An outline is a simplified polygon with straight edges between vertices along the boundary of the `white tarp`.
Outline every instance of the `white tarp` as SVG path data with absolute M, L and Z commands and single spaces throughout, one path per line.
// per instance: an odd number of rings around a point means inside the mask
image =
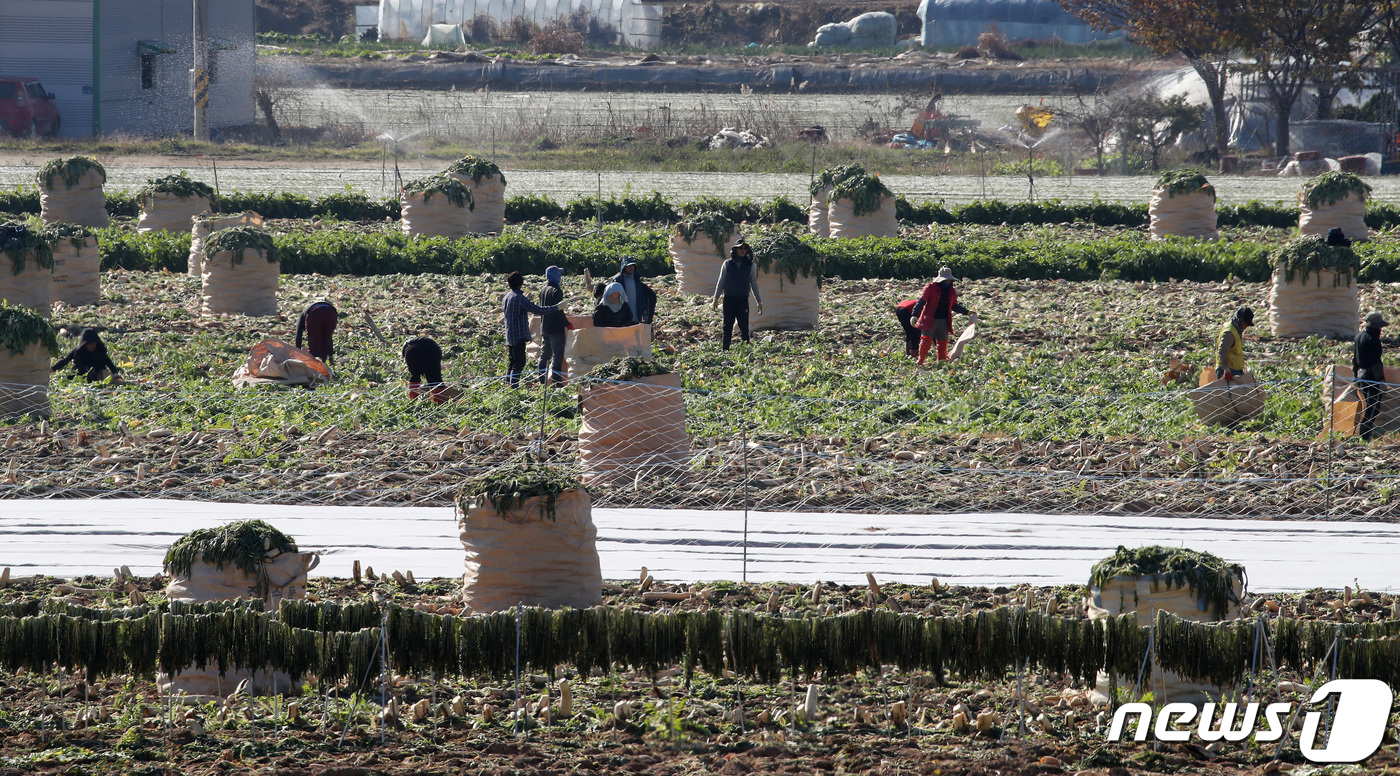
M 654 48 L 661 42 L 662 8 L 659 3 L 640 0 L 382 0 L 379 9 L 379 39 L 384 40 L 422 40 L 432 25 L 456 25 L 469 24 L 476 18 L 488 18 L 497 23 L 503 23 L 515 18 L 530 19 L 543 26 L 557 19 L 580 13 L 617 31 L 615 43 L 638 48 Z
M 934 575 L 944 584 L 987 585 L 1027 582 L 1037 585 L 1083 585 L 1093 564 L 1121 546 L 1182 545 L 1223 556 L 1248 567 L 1251 590 L 1300 591 L 1315 587 L 1338 589 L 1358 578 L 1371 590 L 1396 590 L 1394 559 L 1400 551 L 1400 531 L 1388 523 L 989 513 L 941 515 L 749 512 L 749 581 L 825 582 L 864 585 L 866 571 L 880 579 L 926 585 Z M 463 551 L 454 507 L 341 507 L 300 504 L 264 505 L 144 499 L 104 499 L 98 511 L 91 500 L 8 500 L 0 514 L 0 541 L 7 550 L 0 562 L 18 577 L 40 573 L 68 578 L 85 574 L 105 575 L 124 563 L 144 577 L 158 572 L 172 536 L 238 519 L 262 519 L 297 538 L 299 549 L 324 556 L 312 576 L 348 577 L 356 559 L 382 573 L 412 570 L 418 579 L 456 576 L 462 573 Z M 634 579 L 643 565 L 660 581 L 738 580 L 743 572 L 744 513 L 739 510 L 592 509 L 604 579 Z

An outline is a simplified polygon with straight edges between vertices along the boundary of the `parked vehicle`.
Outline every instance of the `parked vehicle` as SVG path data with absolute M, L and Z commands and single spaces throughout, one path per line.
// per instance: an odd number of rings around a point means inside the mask
M 0 125 L 12 134 L 25 137 L 56 136 L 61 128 L 61 118 L 54 94 L 47 91 L 35 78 L 0 77 Z

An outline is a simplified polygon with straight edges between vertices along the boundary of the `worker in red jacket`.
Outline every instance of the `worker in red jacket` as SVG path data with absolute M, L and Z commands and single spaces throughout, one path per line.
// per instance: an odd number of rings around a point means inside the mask
M 918 316 L 916 326 L 921 332 L 917 365 L 923 366 L 932 344 L 937 342 L 937 356 L 940 361 L 948 359 L 948 341 L 951 330 L 950 320 L 953 312 L 970 315 L 970 311 L 958 302 L 957 293 L 952 284 L 956 279 L 949 267 L 945 266 L 940 269 L 937 277 L 924 288 L 919 301 L 924 305 Z
M 921 332 L 913 323 L 921 309 L 919 301 L 915 299 L 908 299 L 897 304 L 895 312 L 904 334 L 906 356 L 916 359 L 921 336 Z

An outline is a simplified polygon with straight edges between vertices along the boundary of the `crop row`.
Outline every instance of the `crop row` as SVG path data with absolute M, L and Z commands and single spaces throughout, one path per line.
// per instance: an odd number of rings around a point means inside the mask
M 868 238 L 832 240 L 804 237 L 824 261 L 824 275 L 848 280 L 881 278 L 902 279 L 931 277 L 945 264 L 963 278 L 1165 281 L 1176 279 L 1210 283 L 1230 278 L 1261 283 L 1272 275 L 1271 245 L 1251 242 L 1203 242 L 1189 239 L 1149 241 L 1137 234 L 1078 241 L 1044 238 L 970 240 L 959 238 Z M 425 274 L 473 275 L 517 270 L 537 275 L 553 264 L 571 272 L 614 272 L 621 257 L 633 257 L 647 276 L 669 275 L 675 271 L 668 254 L 668 231 L 660 228 L 630 228 L 613 226 L 598 228 L 520 227 L 496 237 L 449 238 L 413 238 L 397 233 L 360 233 L 346 230 L 275 235 L 284 274 L 358 275 Z M 99 232 L 103 269 L 184 272 L 188 263 L 189 235 L 154 232 L 140 235 L 111 228 Z M 1362 282 L 1400 282 L 1400 247 L 1390 243 L 1359 244 Z
M 806 222 L 806 206 L 782 196 L 770 201 L 705 197 L 681 203 L 670 202 L 655 192 L 647 197 L 584 197 L 561 203 L 547 196 L 526 195 L 506 199 L 506 220 L 510 223 L 596 219 L 609 223 L 649 221 L 674 223 L 690 213 L 705 210 L 719 211 L 735 222 Z M 1078 223 L 1107 227 L 1144 227 L 1150 222 L 1147 205 L 1104 202 L 1009 202 L 985 199 L 949 207 L 941 202 L 912 203 L 901 196 L 896 202 L 898 219 L 917 225 L 1038 225 Z M 393 198 L 378 200 L 357 192 L 345 192 L 313 198 L 293 193 L 236 192 L 215 198 L 215 211 L 233 213 L 251 210 L 272 219 L 324 218 L 351 221 L 380 221 L 400 218 L 399 200 Z M 1223 205 L 1217 208 L 1219 226 L 1289 228 L 1298 224 L 1299 208 L 1253 201 L 1242 205 Z M 37 214 L 40 210 L 38 191 L 31 187 L 0 192 L 0 214 Z M 1374 229 L 1400 227 L 1400 206 L 1371 203 L 1365 221 Z M 137 194 L 115 191 L 107 196 L 107 211 L 114 216 L 137 217 L 142 209 Z

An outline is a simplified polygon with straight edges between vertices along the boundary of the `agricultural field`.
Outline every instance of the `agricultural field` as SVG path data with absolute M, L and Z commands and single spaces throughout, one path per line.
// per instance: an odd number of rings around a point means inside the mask
M 542 669 L 531 665 L 519 676 L 493 669 L 468 679 L 395 670 L 383 676 L 306 684 L 286 697 L 234 697 L 225 702 L 171 699 L 144 679 L 63 672 L 40 674 L 21 669 L 0 680 L 0 723 L 7 742 L 0 764 L 6 773 L 276 773 L 449 774 L 645 773 L 976 774 L 1235 774 L 1277 771 L 1272 748 L 1255 744 L 1102 744 L 1109 715 L 1074 671 L 958 670 L 951 656 L 947 672 L 886 665 L 833 675 L 821 669 L 788 670 L 766 677 L 682 666 Z M 654 617 L 773 613 L 781 618 L 982 617 L 992 622 L 1027 605 L 1072 622 L 1085 622 L 1081 588 L 898 586 L 818 586 L 714 584 L 697 591 L 660 583 L 647 592 L 633 580 L 605 584 L 604 604 Z M 160 611 L 165 577 L 117 582 L 91 577 L 64 582 L 39 577 L 0 590 L 0 606 L 11 610 L 37 602 L 77 616 L 88 607 L 123 605 L 134 589 Z M 1345 600 L 1334 592 L 1248 596 L 1246 610 L 1279 611 L 1299 625 L 1349 622 L 1354 627 L 1385 627 L 1393 617 L 1394 597 L 1355 590 Z M 313 581 L 308 591 L 313 601 L 345 605 L 376 599 L 423 613 L 453 614 L 459 579 L 381 584 L 326 578 Z M 1308 678 L 1288 668 L 1252 675 L 1255 699 L 1289 699 Z M 1393 746 L 1366 763 L 1372 773 L 1395 767 Z M 1283 755 L 1283 769 L 1315 774 L 1293 752 Z M 381 722 L 379 703 L 392 697 L 400 713 Z M 524 707 L 518 731 L 511 716 L 517 693 Z M 954 722 L 961 712 L 977 724 Z M 566 707 L 561 681 L 570 685 Z

